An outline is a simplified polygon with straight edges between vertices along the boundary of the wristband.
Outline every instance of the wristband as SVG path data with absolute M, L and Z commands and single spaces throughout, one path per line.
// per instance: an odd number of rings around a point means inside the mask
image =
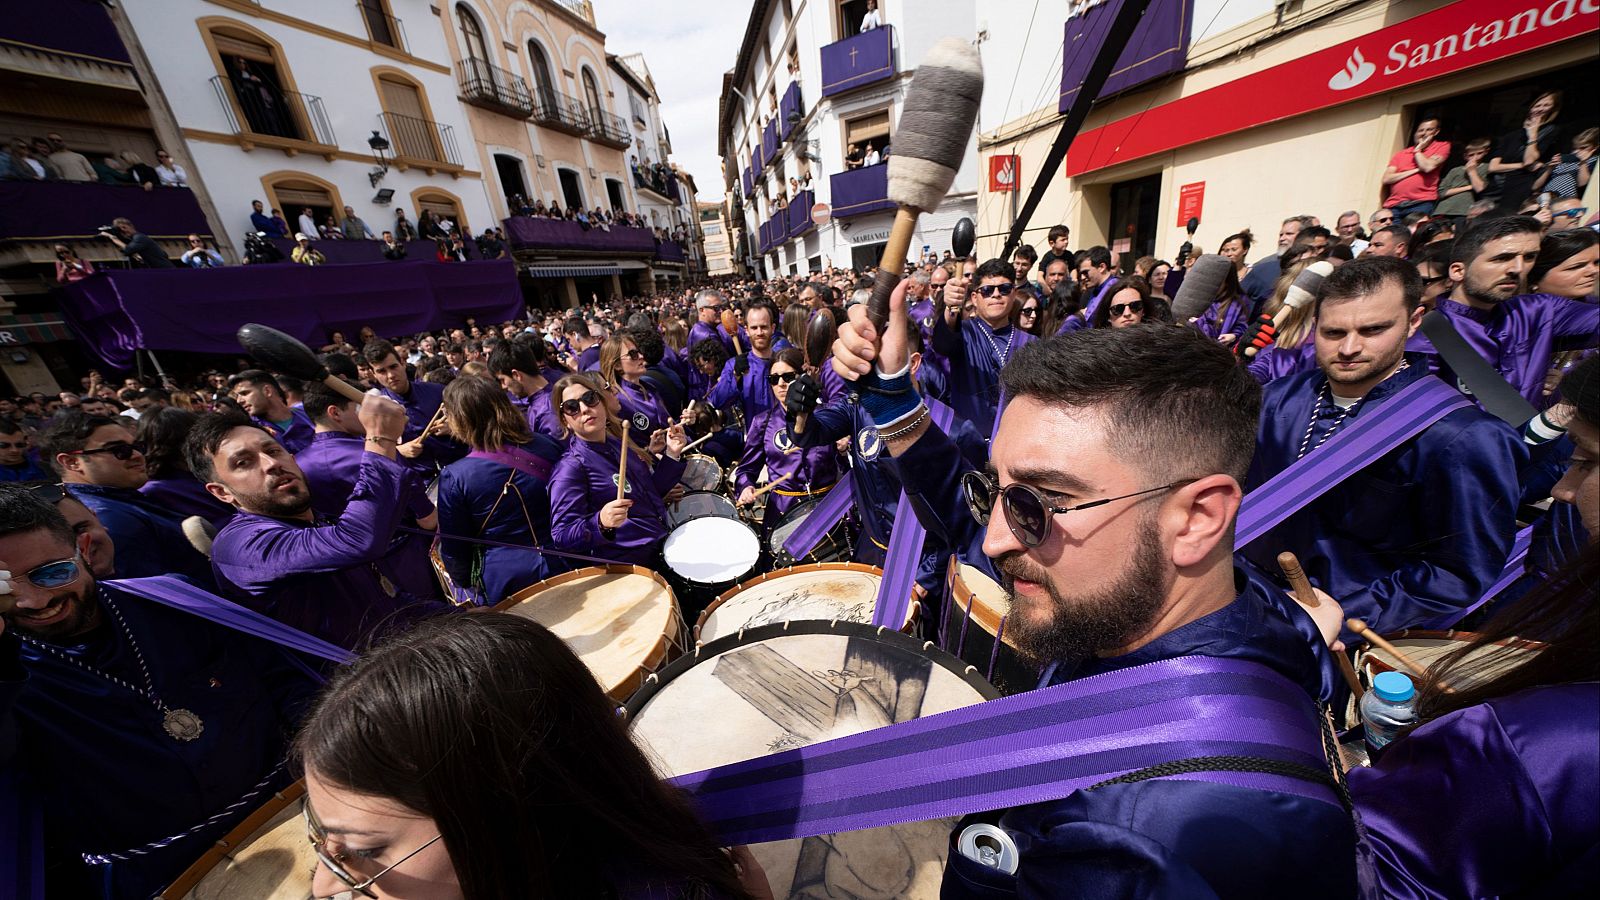
M 890 426 L 916 411 L 922 402 L 910 376 L 910 362 L 898 372 L 890 374 L 876 372 L 876 379 L 862 394 L 861 403 L 864 410 L 869 414 L 880 429 Z

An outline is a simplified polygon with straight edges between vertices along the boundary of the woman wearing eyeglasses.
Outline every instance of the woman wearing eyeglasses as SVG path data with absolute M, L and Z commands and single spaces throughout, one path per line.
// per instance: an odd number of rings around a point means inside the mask
M 1092 328 L 1121 328 L 1139 324 L 1146 320 L 1146 306 L 1149 298 L 1147 282 L 1136 276 L 1126 276 L 1111 288 L 1107 301 L 1100 304 L 1094 312 L 1091 323 Z
M 614 334 L 604 340 L 599 353 L 600 372 L 614 389 L 621 408 L 622 418 L 629 428 L 630 438 L 636 446 L 644 447 L 649 445 L 654 434 L 668 426 L 672 417 L 666 401 L 642 379 L 648 367 L 645 356 L 632 338 L 619 334 Z
M 745 851 L 721 852 L 682 795 L 660 781 L 582 662 L 552 633 L 523 616 L 486 612 L 436 618 L 382 646 L 336 676 L 305 723 L 295 746 L 306 770 L 306 832 L 320 861 L 311 886 L 314 897 L 348 894 L 389 898 L 569 898 L 761 900 L 772 896 L 763 875 Z
M 645 460 L 650 453 L 630 443 L 623 499 L 617 500 L 622 443 L 612 432 L 613 422 L 620 433 L 621 425 L 609 404 L 605 384 L 598 374 L 571 374 L 558 380 L 550 398 L 568 441 L 567 450 L 556 466 L 549 488 L 552 501 L 552 539 L 558 548 L 645 566 L 655 563 L 667 532 L 664 497 L 676 486 L 682 474 L 681 452 L 688 442 L 681 424 L 671 424 L 666 431 L 665 454 L 652 465 Z
M 769 513 L 764 520 L 769 527 L 805 498 L 822 496 L 838 481 L 837 453 L 832 442 L 803 449 L 797 445 L 789 431 L 784 407 L 792 384 L 803 373 L 804 357 L 800 349 L 790 348 L 777 353 L 765 376 L 776 404 L 752 417 L 747 426 L 743 455 L 735 473 L 735 488 L 739 507 L 753 504 L 763 466 L 770 484 L 787 476 L 787 480 L 770 490 Z

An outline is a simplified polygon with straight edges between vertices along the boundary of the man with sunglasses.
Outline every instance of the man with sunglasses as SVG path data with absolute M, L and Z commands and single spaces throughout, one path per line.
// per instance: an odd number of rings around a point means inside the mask
M 695 298 L 695 307 L 697 314 L 697 320 L 689 331 L 687 346 L 692 348 L 702 340 L 714 338 L 722 344 L 730 357 L 734 355 L 733 339 L 720 327 L 720 317 L 728 305 L 726 297 L 720 290 L 707 289 L 699 292 Z
M 931 343 L 935 352 L 948 361 L 950 404 L 959 416 L 971 422 L 981 435 L 991 435 L 994 429 L 999 401 L 999 373 L 1013 353 L 1036 338 L 1011 323 L 1011 312 L 1014 302 L 1014 267 L 1004 259 L 991 259 L 978 266 L 975 275 L 976 315 L 962 320 L 960 311 L 967 298 L 967 282 L 950 282 L 944 290 L 944 307 L 934 326 Z
M 861 393 L 923 524 L 954 546 L 982 545 L 971 561 L 992 558 L 1012 599 L 1007 633 L 1044 668 L 1043 686 L 1185 658 L 1217 658 L 1264 668 L 1305 690 L 1302 737 L 1316 741 L 1313 700 L 1327 697 L 1336 676 L 1323 641 L 1337 622 L 1316 622 L 1281 593 L 1233 566 L 1233 530 L 1256 427 L 1260 389 L 1225 349 L 1190 329 L 1155 327 L 1087 330 L 1022 347 L 1002 373 L 1007 399 L 986 472 L 973 471 L 930 417 L 907 380 L 903 294 L 897 290 L 882 339 L 861 311 L 840 330 L 833 363 L 847 378 L 867 377 Z M 1014 875 L 989 866 L 951 846 L 942 897 L 1051 896 L 1067 887 L 1084 897 L 1174 896 L 1279 897 L 1288 883 L 1304 896 L 1349 897 L 1356 892 L 1353 825 L 1328 788 L 1323 799 L 1206 775 L 1170 781 L 1160 767 L 1060 798 L 970 818 L 958 825 L 958 836 L 984 820 L 1020 852 Z M 1200 765 L 1187 750 L 1174 750 L 1171 766 Z M 1169 727 L 1199 728 L 1204 716 Z
M 31 453 L 31 443 L 25 430 L 11 418 L 0 417 L 0 482 L 45 480 L 49 477 L 40 467 Z
M 0 606 L 0 766 L 19 776 L 42 816 L 46 896 L 69 898 L 147 897 L 161 889 L 292 777 L 284 764 L 288 742 L 316 686 L 277 646 L 99 583 L 85 562 L 90 536 L 76 536 L 52 503 L 19 485 L 0 485 Z M 17 801 L 0 789 L 0 808 Z
M 70 412 L 54 420 L 38 437 L 41 458 L 52 462 L 67 490 L 95 513 L 122 551 L 116 558 L 116 575 L 123 578 L 181 574 L 208 588 L 212 583 L 211 565 L 183 536 L 181 514 L 139 492 L 149 479 L 144 455 L 145 447 L 119 420 Z

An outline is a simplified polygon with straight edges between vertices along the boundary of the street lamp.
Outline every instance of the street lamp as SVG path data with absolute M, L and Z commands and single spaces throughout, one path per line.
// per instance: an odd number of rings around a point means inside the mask
M 390 149 L 390 143 L 374 129 L 367 143 L 377 157 L 379 165 L 369 173 L 369 184 L 376 189 L 377 184 L 383 179 L 389 169 L 385 152 Z

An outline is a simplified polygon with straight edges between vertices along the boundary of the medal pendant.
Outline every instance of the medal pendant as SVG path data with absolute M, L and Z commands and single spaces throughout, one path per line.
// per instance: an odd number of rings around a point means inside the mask
M 203 723 L 197 715 L 187 709 L 167 709 L 163 717 L 162 728 L 174 739 L 180 741 L 192 741 L 198 738 L 203 731 Z
M 384 575 L 379 573 L 379 585 L 386 595 L 392 598 L 396 596 L 397 592 L 395 585 Z

